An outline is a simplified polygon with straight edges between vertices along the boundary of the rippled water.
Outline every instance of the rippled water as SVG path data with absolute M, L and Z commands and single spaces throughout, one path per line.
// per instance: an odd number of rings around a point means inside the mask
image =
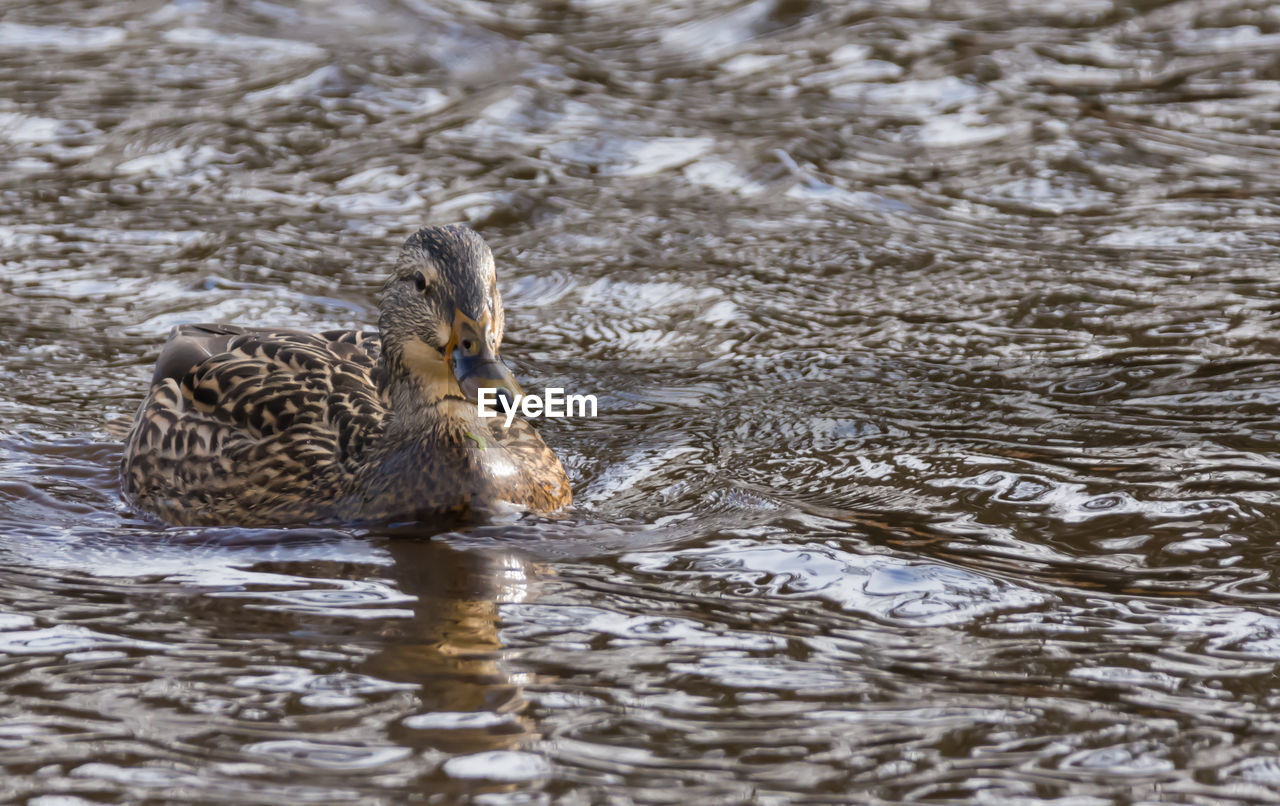
M 1280 582 L 1280 426 L 1280 282 L 1280 7 L 1241 0 L 1162 2 L 607 2 L 134 2 L 10 4 L 0 19 L 0 601 L 0 800 L 46 805 L 83 802 L 786 803 L 968 801 L 1268 802 L 1280 797 Z M 162 528 L 124 506 L 117 491 L 118 431 L 139 404 L 159 342 L 176 322 L 216 321 L 318 328 L 367 325 L 397 245 L 419 225 L 467 219 L 494 245 L 508 314 L 506 355 L 527 387 L 559 385 L 600 396 L 600 418 L 540 422 L 574 479 L 572 512 L 423 539 L 361 532 Z

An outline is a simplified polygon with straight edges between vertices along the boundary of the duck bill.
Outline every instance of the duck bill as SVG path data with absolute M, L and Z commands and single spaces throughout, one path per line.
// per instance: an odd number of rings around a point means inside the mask
M 452 335 L 447 352 L 453 373 L 463 394 L 472 401 L 477 400 L 481 388 L 495 388 L 494 399 L 498 401 L 499 411 L 503 410 L 502 397 L 507 399 L 507 407 L 513 406 L 521 390 L 513 374 L 501 361 L 496 353 L 489 345 L 488 313 L 478 322 L 459 311 L 455 311 Z

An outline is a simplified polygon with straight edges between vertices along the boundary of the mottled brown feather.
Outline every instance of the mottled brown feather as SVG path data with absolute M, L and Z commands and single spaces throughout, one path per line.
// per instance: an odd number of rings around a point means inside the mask
M 560 460 L 522 419 L 504 430 L 499 419 L 478 419 L 462 400 L 417 398 L 414 378 L 392 357 L 384 355 L 384 337 L 409 338 L 385 300 L 381 332 L 256 329 L 219 325 L 185 325 L 174 329 L 158 360 L 149 393 L 139 409 L 127 440 L 121 471 L 123 492 L 138 506 L 172 523 L 253 525 L 418 520 L 445 514 L 481 513 L 504 502 L 546 512 L 568 504 L 572 497 Z M 453 227 L 427 231 L 435 238 L 457 238 L 484 244 L 471 231 Z

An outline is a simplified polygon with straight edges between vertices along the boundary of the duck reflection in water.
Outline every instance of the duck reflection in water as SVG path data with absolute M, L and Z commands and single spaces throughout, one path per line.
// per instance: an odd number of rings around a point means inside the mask
M 441 541 L 399 535 L 371 536 L 358 540 L 328 532 L 292 546 L 269 534 L 271 560 L 222 566 L 220 589 L 186 597 L 137 595 L 137 612 L 177 608 L 189 631 L 203 632 L 222 642 L 251 636 L 257 649 L 248 657 L 210 657 L 216 673 L 234 683 L 215 694 L 203 692 L 193 706 L 201 715 L 198 732 L 236 743 L 248 757 L 261 762 L 253 747 L 271 743 L 314 748 L 330 757 L 383 753 L 389 763 L 314 769 L 313 785 L 347 787 L 356 769 L 406 782 L 406 791 L 449 797 L 460 792 L 505 791 L 527 783 L 511 783 L 510 771 L 484 769 L 478 752 L 519 750 L 535 736 L 532 725 L 521 713 L 525 705 L 519 680 L 505 667 L 499 621 L 500 605 L 527 599 L 535 566 L 512 553 L 492 548 L 461 550 Z M 182 728 L 165 741 L 199 742 Z M 274 713 L 271 729 L 262 720 Z M 467 755 L 470 766 L 454 764 Z
M 530 737 L 530 726 L 519 714 L 525 704 L 519 685 L 502 665 L 499 625 L 499 604 L 523 601 L 529 594 L 529 564 L 512 553 L 492 550 L 460 551 L 442 542 L 394 539 L 385 548 L 396 560 L 392 575 L 403 592 L 417 597 L 410 620 L 385 621 L 377 638 L 378 649 L 358 671 L 384 680 L 420 684 L 421 713 L 403 721 L 411 736 L 396 737 L 449 752 L 472 752 L 516 747 Z

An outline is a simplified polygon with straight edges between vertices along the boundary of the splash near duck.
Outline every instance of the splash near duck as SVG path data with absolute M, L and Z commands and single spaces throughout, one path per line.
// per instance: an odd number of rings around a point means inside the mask
M 176 525 L 265 525 L 419 521 L 451 516 L 473 516 L 506 505 L 546 513 L 570 504 L 572 493 L 560 460 L 524 419 L 484 418 L 477 411 L 478 390 L 514 401 L 523 393 L 499 356 L 505 318 L 491 252 L 479 235 L 464 225 L 422 229 L 407 240 L 382 295 L 377 331 L 310 332 L 215 325 L 187 325 L 174 328 L 159 357 L 149 390 L 130 431 L 121 468 L 122 490 L 134 505 Z

